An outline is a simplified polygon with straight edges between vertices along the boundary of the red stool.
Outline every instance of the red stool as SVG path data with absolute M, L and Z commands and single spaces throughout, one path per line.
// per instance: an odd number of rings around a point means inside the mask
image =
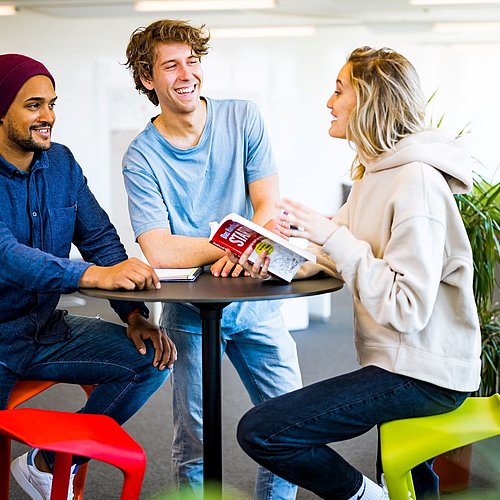
M 7 409 L 13 409 L 30 399 L 41 393 L 59 382 L 52 381 L 24 380 L 17 382 L 11 394 L 7 405 Z M 74 500 L 83 500 L 84 488 L 88 464 L 83 464 L 78 470 L 73 482 L 74 490 Z M 0 477 L 7 478 L 7 492 L 9 487 L 10 471 L 8 463 L 5 470 L 0 469 Z M 86 385 L 82 384 L 81 387 L 88 398 L 95 387 L 94 385 Z
M 138 500 L 145 472 L 146 460 L 144 450 L 134 439 L 111 418 L 106 416 L 24 408 L 12 410 L 0 410 L 0 471 L 8 470 L 10 462 L 10 439 L 22 442 L 30 446 L 55 452 L 55 464 L 51 500 L 66 500 L 73 454 L 100 460 L 115 466 L 124 473 L 124 482 L 121 495 L 121 500 Z M 6 500 L 9 494 L 8 477 L 0 476 L 0 500 Z
M 9 398 L 7 409 L 11 409 L 15 408 L 21 404 L 37 395 L 56 384 L 60 382 L 54 381 L 23 380 L 17 382 Z M 94 385 L 86 385 L 82 384 L 81 387 L 86 394 L 88 398 L 95 387 Z

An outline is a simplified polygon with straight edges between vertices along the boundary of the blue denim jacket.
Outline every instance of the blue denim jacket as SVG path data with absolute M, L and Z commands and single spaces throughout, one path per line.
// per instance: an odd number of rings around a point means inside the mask
M 23 359 L 28 360 L 31 346 L 36 342 L 44 344 L 57 342 L 68 337 L 68 328 L 64 318 L 65 312 L 56 309 L 61 293 L 70 293 L 77 290 L 80 277 L 91 263 L 103 266 L 113 265 L 126 259 L 127 255 L 113 225 L 90 191 L 82 171 L 69 149 L 54 142 L 49 150 L 36 154 L 30 172 L 20 171 L 0 156 L 0 363 L 10 367 L 15 370 L 23 366 Z M 147 312 L 145 304 L 111 301 L 112 306 L 125 323 L 128 313 L 139 307 Z M 68 259 L 72 242 L 76 245 L 84 261 Z

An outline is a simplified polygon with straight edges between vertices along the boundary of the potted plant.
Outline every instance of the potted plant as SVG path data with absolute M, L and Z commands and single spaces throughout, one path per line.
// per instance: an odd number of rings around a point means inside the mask
M 500 229 L 500 183 L 493 184 L 483 178 L 479 178 L 474 181 L 472 192 L 464 195 L 456 195 L 456 200 L 471 244 L 474 266 L 474 279 L 473 283 L 474 293 L 481 329 L 482 345 L 482 361 L 481 384 L 476 396 L 490 396 L 500 391 L 500 311 L 495 300 L 495 288 L 498 284 L 496 274 L 500 260 L 500 245 L 499 241 Z
M 473 288 L 480 325 L 482 346 L 481 353 L 481 377 L 479 390 L 473 395 L 477 396 L 490 396 L 500 391 L 500 310 L 495 300 L 495 289 L 498 284 L 496 274 L 500 268 L 500 245 L 499 241 L 500 229 L 500 183 L 491 183 L 481 177 L 474 179 L 473 189 L 467 194 L 454 195 L 471 244 L 474 268 Z M 468 486 L 471 454 L 472 448 L 470 446 L 449 452 L 437 458 L 433 468 L 440 478 L 440 490 L 445 492 L 463 489 Z

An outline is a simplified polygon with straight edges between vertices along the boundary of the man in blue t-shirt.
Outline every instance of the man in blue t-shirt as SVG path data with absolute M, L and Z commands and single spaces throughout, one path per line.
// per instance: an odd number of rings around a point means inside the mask
M 161 20 L 134 31 L 127 48 L 127 62 L 139 92 L 146 94 L 153 104 L 160 105 L 161 111 L 132 142 L 124 157 L 123 170 L 129 201 L 129 211 L 134 232 L 144 254 L 153 267 L 189 267 L 211 264 L 211 274 L 225 278 L 237 277 L 243 270 L 231 263 L 222 251 L 208 242 L 210 221 L 220 221 L 227 213 L 235 212 L 271 229 L 278 215 L 276 205 L 279 198 L 278 174 L 269 139 L 259 112 L 253 103 L 235 99 L 216 100 L 201 96 L 203 75 L 200 58 L 207 54 L 209 37 L 204 31 L 178 20 Z M 234 365 L 254 404 L 299 388 L 301 381 L 295 344 L 282 319 L 278 302 L 232 303 L 224 309 L 221 326 L 222 348 Z M 174 425 L 173 459 L 177 483 L 195 488 L 201 484 L 203 472 L 201 369 L 201 325 L 198 310 L 187 304 L 163 304 L 162 323 L 177 346 L 179 354 L 173 373 Z M 263 499 L 294 498 L 297 487 L 259 468 L 255 498 Z
M 81 169 L 67 147 L 51 142 L 56 96 L 54 78 L 42 63 L 21 54 L 1 54 L 0 59 L 0 224 L 0 410 L 6 408 L 12 391 L 18 380 L 49 380 L 67 383 L 97 385 L 80 412 L 92 414 L 106 414 L 122 424 L 142 407 L 167 378 L 176 355 L 174 345 L 164 332 L 147 320 L 148 310 L 143 303 L 112 301 L 113 307 L 127 327 L 93 318 L 73 315 L 57 308 L 61 293 L 75 292 L 78 288 L 141 289 L 159 287 L 159 280 L 151 267 L 137 259 L 129 259 L 111 222 L 92 194 Z M 33 498 L 50 498 L 55 457 L 53 452 L 32 449 L 14 460 L 10 468 L 16 481 Z M 77 466 L 89 460 L 74 456 L 67 497 L 73 499 L 73 480 Z M 84 260 L 69 259 L 72 242 L 78 248 Z

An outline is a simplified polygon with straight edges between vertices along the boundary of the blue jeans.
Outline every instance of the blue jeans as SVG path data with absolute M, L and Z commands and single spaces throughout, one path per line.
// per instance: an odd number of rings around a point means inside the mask
M 253 403 L 258 404 L 268 399 L 302 387 L 295 342 L 285 326 L 280 314 L 276 313 L 273 318 L 262 321 L 251 328 L 229 336 L 222 331 L 222 353 L 226 353 L 239 375 Z M 202 485 L 203 475 L 202 406 L 202 398 L 201 335 L 168 329 L 168 332 L 178 349 L 178 359 L 173 369 L 173 400 L 174 434 L 172 455 L 175 479 L 179 487 L 196 489 Z M 277 500 L 295 498 L 297 487 L 259 467 L 255 493 L 256 499 L 270 499 Z
M 240 421 L 237 434 L 239 442 L 245 452 L 260 464 L 281 477 L 313 492 L 322 498 L 340 500 L 348 499 L 358 491 L 362 483 L 362 474 L 335 452 L 328 444 L 353 438 L 384 422 L 397 419 L 445 413 L 459 407 L 469 394 L 450 390 L 390 372 L 374 366 L 369 366 L 359 370 L 316 383 L 286 395 L 268 401 L 250 410 Z M 415 482 L 417 497 L 432 495 L 438 499 L 437 482 L 431 468 L 425 464 L 418 467 Z
M 70 327 L 70 339 L 51 344 L 30 344 L 30 359 L 25 362 L 26 366 L 21 373 L 17 373 L 5 366 L 0 365 L 0 408 L 5 408 L 11 392 L 17 380 L 52 380 L 73 384 L 97 384 L 80 413 L 101 414 L 110 416 L 121 425 L 140 409 L 169 376 L 171 370 L 165 369 L 161 371 L 152 366 L 154 351 L 152 344 L 147 342 L 147 352 L 144 356 L 139 354 L 131 340 L 127 338 L 124 326 L 108 322 L 95 318 L 67 315 L 66 320 Z M 54 459 L 53 454 L 44 452 L 43 454 L 49 466 L 53 466 Z M 82 457 L 74 457 L 74 463 L 80 464 L 89 460 Z

